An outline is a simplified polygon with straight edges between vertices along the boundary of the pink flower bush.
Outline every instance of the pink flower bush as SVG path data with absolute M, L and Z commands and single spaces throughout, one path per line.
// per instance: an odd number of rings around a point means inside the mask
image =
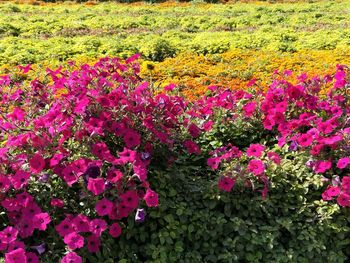
M 0 89 L 0 105 L 9 112 L 0 114 L 0 205 L 6 216 L 6 227 L 0 230 L 0 250 L 4 253 L 6 262 L 38 262 L 40 253 L 28 250 L 39 245 L 33 240 L 48 233 L 55 233 L 62 242 L 61 262 L 82 262 L 81 251 L 96 253 L 102 248 L 105 236 L 117 238 L 121 235 L 127 218 L 142 211 L 145 216 L 144 206 L 155 207 L 163 203 L 148 179 L 152 174 L 152 164 L 159 162 L 169 166 L 183 157 L 197 158 L 206 155 L 208 147 L 216 146 L 209 154 L 207 164 L 213 174 L 218 175 L 216 187 L 221 191 L 230 192 L 242 186 L 261 192 L 262 198 L 267 198 L 270 182 L 269 176 L 282 166 L 285 152 L 296 152 L 308 157 L 307 167 L 313 172 L 326 177 L 322 199 L 335 202 L 344 207 L 350 206 L 350 146 L 349 100 L 343 88 L 350 83 L 349 70 L 346 66 L 338 66 L 334 77 L 308 79 L 305 75 L 298 77 L 298 83 L 290 83 L 284 78 L 292 72 L 278 76 L 271 84 L 267 91 L 239 91 L 210 87 L 206 96 L 190 101 L 176 94 L 175 86 L 171 85 L 165 88 L 165 93 L 154 94 L 148 82 L 140 82 L 138 75 L 140 69 L 135 55 L 122 63 L 118 58 L 103 58 L 94 65 L 85 65 L 73 70 L 47 69 L 47 79 L 41 81 L 37 78 L 29 83 L 18 83 L 10 76 L 1 76 Z M 267 138 L 261 138 L 259 134 L 252 134 L 252 141 L 246 144 L 233 138 L 227 131 L 236 125 L 248 129 L 258 129 Z M 209 142 L 218 130 L 226 136 L 227 142 Z M 320 92 L 320 86 L 334 85 L 324 97 Z M 63 256 L 64 249 L 71 252 Z M 145 219 L 137 216 L 139 223 Z M 339 181 L 334 180 L 334 175 L 339 177 Z M 258 85 L 253 81 L 249 85 Z

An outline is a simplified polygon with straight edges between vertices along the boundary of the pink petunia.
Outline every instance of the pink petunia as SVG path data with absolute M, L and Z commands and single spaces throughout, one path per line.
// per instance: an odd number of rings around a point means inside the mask
M 22 170 L 18 170 L 15 174 L 15 175 L 10 178 L 12 184 L 15 189 L 20 189 L 26 185 L 30 177 L 30 174 Z
M 257 158 L 261 157 L 262 153 L 265 149 L 265 146 L 264 146 L 260 144 L 251 144 L 248 148 L 246 152 L 247 152 L 247 156 L 250 157 L 257 157 Z
M 99 216 L 104 216 L 108 215 L 111 211 L 113 206 L 113 203 L 106 198 L 103 198 L 103 199 L 97 202 L 95 208 L 96 211 Z
M 281 159 L 280 155 L 274 152 L 271 151 L 267 153 L 267 157 L 271 160 L 276 164 L 279 165 L 281 163 Z
M 89 236 L 87 240 L 87 244 L 88 250 L 90 253 L 95 253 L 99 251 L 100 250 L 101 242 L 99 236 L 98 236 L 94 234 L 93 234 Z
M 235 183 L 235 180 L 229 177 L 225 176 L 221 176 L 218 182 L 218 186 L 219 190 L 229 192 L 231 191 Z
M 7 176 L 0 174 L 0 193 L 3 192 L 7 192 L 11 185 L 10 179 Z
M 210 168 L 214 170 L 218 169 L 219 165 L 221 161 L 219 157 L 215 157 L 211 158 L 208 158 L 207 162 L 208 166 L 212 167 Z
M 100 236 L 104 230 L 105 231 L 107 228 L 107 224 L 105 220 L 101 219 L 92 219 L 90 223 L 90 231 L 94 234 L 98 236 Z
M 95 178 L 89 178 L 88 183 L 87 189 L 93 193 L 94 195 L 98 195 L 104 192 L 105 190 L 105 183 L 103 178 L 99 178 L 93 179 Z
M 37 229 L 44 231 L 46 230 L 47 226 L 51 221 L 51 218 L 48 213 L 41 213 L 34 215 L 33 219 L 34 223 L 34 227 Z
M 186 148 L 188 152 L 188 153 L 193 154 L 197 154 L 198 156 L 201 152 L 201 150 L 198 145 L 194 142 L 190 140 L 187 140 L 183 143 Z
M 328 170 L 331 169 L 332 165 L 332 162 L 328 161 L 317 161 L 315 164 L 314 171 L 317 173 L 324 173 Z
M 340 169 L 345 169 L 350 163 L 350 159 L 349 157 L 345 157 L 340 159 L 339 159 L 337 163 L 337 167 Z
M 329 186 L 322 194 L 322 199 L 325 200 L 332 200 L 332 198 L 338 195 L 339 195 L 340 191 L 340 188 L 335 186 Z
M 39 258 L 35 253 L 31 252 L 28 252 L 26 253 L 27 263 L 39 263 Z
M 126 130 L 123 137 L 125 144 L 127 148 L 133 148 L 140 145 L 141 141 L 141 137 L 140 134 L 133 130 L 129 129 L 130 130 Z
M 90 219 L 86 216 L 82 214 L 80 214 L 75 217 L 74 218 L 72 221 L 73 228 L 77 231 L 75 232 L 89 232 L 90 230 Z
M 68 244 L 69 249 L 74 250 L 78 248 L 80 248 L 84 246 L 84 238 L 80 235 L 75 232 L 74 232 L 67 234 L 64 238 L 64 242 L 67 246 Z
M 23 248 L 19 248 L 17 249 L 12 251 L 5 254 L 5 262 L 8 263 L 27 263 L 27 258 L 25 254 L 25 250 Z
M 27 218 L 25 218 L 21 220 L 18 225 L 19 234 L 21 238 L 26 238 L 32 236 L 32 235 L 34 231 L 34 225 L 31 219 Z
M 248 170 L 253 173 L 253 174 L 257 176 L 263 174 L 265 169 L 263 162 L 260 160 L 259 160 L 253 159 L 255 160 L 250 160 L 248 164 Z
M 33 173 L 39 174 L 37 173 L 41 173 L 45 166 L 45 161 L 42 156 L 38 153 L 37 153 L 29 160 L 30 170 Z
M 152 190 L 148 188 L 146 191 L 146 193 L 144 197 L 144 199 L 148 207 L 154 207 L 158 206 L 159 203 L 158 198 L 158 194 Z
M 303 134 L 297 138 L 297 141 L 299 145 L 303 147 L 307 147 L 311 145 L 313 141 L 313 137 L 310 134 L 306 133 L 307 134 Z
M 118 223 L 116 222 L 117 223 L 113 223 L 109 228 L 109 233 L 112 237 L 116 238 L 120 236 L 122 232 L 122 229 Z
M 65 256 L 62 258 L 61 263 L 81 263 L 83 262 L 81 257 L 77 254 L 75 252 L 71 252 L 69 253 Z
M 257 104 L 257 103 L 253 101 L 254 102 L 249 102 L 243 106 L 243 110 L 245 118 L 246 117 L 251 117 L 255 111 Z
M 16 228 L 9 226 L 7 227 L 1 231 L 0 232 L 0 239 L 2 243 L 9 244 L 16 240 L 17 239 L 18 231 Z
M 122 194 L 120 194 L 120 198 L 124 204 L 132 209 L 136 209 L 138 206 L 139 202 L 139 198 L 137 192 L 134 190 L 130 190 Z
M 74 227 L 73 227 L 71 219 L 67 217 L 57 225 L 55 227 L 56 231 L 60 234 L 59 235 L 63 237 L 75 231 Z
M 337 201 L 337 202 L 340 206 L 349 207 L 350 207 L 350 194 L 348 194 L 344 192 L 343 192 L 338 196 Z

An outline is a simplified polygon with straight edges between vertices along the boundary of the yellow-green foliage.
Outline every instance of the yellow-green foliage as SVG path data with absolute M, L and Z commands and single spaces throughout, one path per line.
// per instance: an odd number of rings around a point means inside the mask
M 131 5 L 111 3 L 103 3 L 95 5 L 79 4 L 34 5 L 24 4 L 0 4 L 0 64 L 15 64 L 36 63 L 43 60 L 62 61 L 83 56 L 89 57 L 116 56 L 125 57 L 140 51 L 147 60 L 160 61 L 185 51 L 189 51 L 200 54 L 218 54 L 233 49 L 255 49 L 271 51 L 293 52 L 308 49 L 329 50 L 350 45 L 350 17 L 348 1 L 324 1 L 312 3 L 286 3 L 272 4 L 259 2 L 214 5 L 201 3 L 173 4 L 135 4 Z

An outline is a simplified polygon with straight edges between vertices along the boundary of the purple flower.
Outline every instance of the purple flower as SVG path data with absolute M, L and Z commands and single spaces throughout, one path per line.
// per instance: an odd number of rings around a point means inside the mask
M 289 147 L 289 151 L 296 151 L 298 147 L 298 145 L 296 141 L 292 141 Z
M 141 155 L 141 159 L 144 161 L 150 159 L 150 155 L 151 157 L 150 153 L 146 152 L 142 152 Z
M 141 209 L 137 209 L 135 217 L 135 222 L 141 223 L 144 222 L 146 214 L 145 210 L 142 207 Z
M 49 174 L 45 174 L 41 176 L 40 175 L 39 179 L 38 179 L 40 183 L 44 183 L 48 182 L 48 180 L 50 176 Z
M 36 250 L 39 255 L 43 254 L 46 250 L 46 245 L 47 244 L 43 243 L 37 246 L 31 246 L 30 248 L 34 249 L 35 250 Z

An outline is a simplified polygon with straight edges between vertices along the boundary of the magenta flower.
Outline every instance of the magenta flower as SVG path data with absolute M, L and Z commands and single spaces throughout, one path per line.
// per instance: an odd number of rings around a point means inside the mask
M 195 154 L 199 155 L 201 152 L 201 150 L 198 145 L 194 142 L 190 140 L 186 140 L 184 143 L 184 145 L 189 153 L 191 154 Z
M 100 249 L 101 243 L 100 239 L 98 235 L 93 234 L 88 237 L 87 242 L 88 251 L 91 253 L 95 253 L 99 251 Z
M 139 202 L 139 198 L 137 192 L 133 190 L 130 190 L 120 195 L 120 198 L 124 204 L 132 209 L 136 209 L 138 206 Z
M 235 183 L 235 180 L 232 178 L 225 176 L 221 176 L 218 182 L 218 186 L 219 190 L 227 192 L 230 192 L 232 189 Z
M 257 158 L 261 157 L 262 153 L 265 149 L 265 146 L 264 146 L 260 144 L 251 144 L 247 150 L 246 153 L 247 151 L 247 156 L 250 157 L 257 157 Z
M 332 197 L 338 196 L 340 192 L 340 188 L 335 186 L 329 186 L 322 194 L 322 199 L 325 200 L 331 200 L 334 198 Z
M 15 189 L 20 189 L 26 185 L 30 177 L 30 174 L 22 170 L 18 170 L 15 174 L 15 175 L 10 178 L 12 184 Z
M 77 254 L 75 252 L 71 252 L 69 253 L 65 256 L 62 258 L 61 263 L 81 263 L 83 262 L 81 257 Z
M 263 174 L 265 170 L 265 168 L 263 162 L 260 160 L 252 159 L 254 160 L 250 160 L 248 164 L 248 171 L 252 172 L 253 174 L 257 176 Z
M 90 219 L 86 216 L 82 214 L 80 214 L 76 216 L 72 221 L 73 228 L 76 229 L 77 232 L 89 232 L 90 230 Z
M 155 207 L 159 205 L 158 196 L 158 194 L 149 188 L 146 191 L 146 193 L 144 197 L 144 199 L 148 207 Z
M 103 198 L 103 199 L 97 202 L 95 207 L 96 211 L 99 216 L 104 216 L 108 215 L 111 211 L 113 206 L 113 203 L 106 198 Z
M 219 157 L 215 157 L 211 158 L 208 158 L 207 162 L 208 166 L 209 166 L 214 170 L 218 169 L 219 165 L 221 161 Z
M 109 228 L 109 233 L 112 237 L 116 238 L 120 236 L 122 232 L 122 229 L 118 223 L 113 223 Z
M 25 254 L 25 250 L 23 248 L 19 248 L 15 250 L 13 250 L 5 254 L 5 262 L 8 263 L 27 263 L 27 259 Z
M 92 219 L 90 223 L 90 231 L 94 234 L 98 236 L 100 236 L 104 230 L 105 231 L 107 228 L 107 224 L 105 220 L 101 219 Z
M 127 148 L 133 148 L 140 145 L 141 141 L 141 137 L 140 134 L 133 130 L 129 129 L 124 133 L 123 139 Z
M 39 229 L 40 230 L 45 231 L 47 227 L 47 225 L 51 222 L 51 218 L 48 213 L 41 213 L 34 215 L 33 219 L 35 228 Z
M 16 240 L 17 239 L 18 231 L 18 230 L 13 227 L 9 226 L 4 229 L 5 230 L 0 231 L 0 239 L 2 243 L 9 244 Z
M 332 165 L 332 162 L 328 161 L 318 161 L 315 163 L 314 170 L 317 173 L 324 173 L 328 170 L 331 169 Z
M 339 158 L 337 165 L 338 168 L 341 169 L 345 169 L 350 163 L 350 159 L 349 157 L 345 157 L 340 159 Z
M 29 161 L 30 169 L 32 173 L 36 173 L 37 174 L 41 173 L 45 166 L 45 161 L 39 153 L 36 153 Z
M 307 134 L 302 134 L 302 135 L 298 137 L 297 141 L 299 145 L 303 147 L 307 147 L 311 145 L 313 141 L 313 138 L 311 134 L 305 133 Z
M 11 184 L 10 180 L 7 176 L 0 174 L 0 193 L 3 192 L 8 192 L 6 191 L 10 188 Z
M 93 193 L 94 195 L 98 195 L 104 192 L 105 190 L 105 183 L 103 178 L 99 178 L 93 179 L 95 178 L 89 178 L 88 183 L 87 189 Z
M 253 101 L 254 102 L 249 102 L 243 106 L 243 110 L 245 118 L 246 117 L 251 117 L 255 111 L 257 104 L 257 103 Z
M 64 238 L 64 242 L 67 246 L 68 244 L 69 249 L 74 250 L 78 248 L 80 248 L 84 246 L 84 238 L 80 235 L 75 232 L 74 232 L 67 234 Z
M 62 221 L 61 222 L 61 223 L 55 226 L 56 231 L 63 237 L 75 231 L 75 229 L 74 229 L 70 218 L 67 217 L 67 218 Z
M 27 263 L 39 263 L 39 258 L 35 253 L 31 252 L 28 252 L 26 253 Z
M 340 206 L 349 207 L 350 207 L 350 194 L 343 192 L 338 196 L 337 201 L 337 202 Z

